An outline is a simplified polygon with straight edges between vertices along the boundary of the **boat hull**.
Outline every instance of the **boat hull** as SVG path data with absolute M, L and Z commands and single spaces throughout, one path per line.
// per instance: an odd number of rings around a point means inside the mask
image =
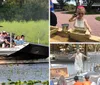
M 49 57 L 49 48 L 50 47 L 36 44 L 30 44 L 32 43 L 28 44 L 27 46 L 20 50 L 8 56 L 9 57 L 13 57 L 13 58 L 21 60 L 22 58 L 22 60 L 25 59 L 25 60 L 28 59 L 44 59 L 48 57 Z
M 17 46 L 10 48 L 0 48 L 0 56 L 8 56 L 22 49 L 30 43 L 25 43 L 25 44 Z

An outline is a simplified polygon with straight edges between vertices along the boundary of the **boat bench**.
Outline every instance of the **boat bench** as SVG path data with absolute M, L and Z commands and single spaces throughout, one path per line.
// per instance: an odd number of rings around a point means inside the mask
M 58 27 L 54 26 L 50 26 L 50 35 L 51 35 L 57 32 L 58 31 Z
M 66 34 L 68 33 L 69 37 L 69 38 L 73 39 L 77 41 L 86 42 L 100 42 L 100 37 L 92 35 L 87 35 L 83 33 L 75 32 L 71 29 L 67 31 Z
M 83 32 L 76 32 L 75 30 L 75 33 L 73 29 L 70 29 L 62 32 L 64 32 L 64 37 L 66 33 L 66 38 L 68 38 L 76 41 L 85 42 L 100 42 L 100 37 L 99 36 L 91 35 L 87 35 L 83 33 L 85 32 L 81 33 Z M 57 33 L 59 28 L 55 26 L 50 26 L 50 35 L 52 35 L 56 33 Z

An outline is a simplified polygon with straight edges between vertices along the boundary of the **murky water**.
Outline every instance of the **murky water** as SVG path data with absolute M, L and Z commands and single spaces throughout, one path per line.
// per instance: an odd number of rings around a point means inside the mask
M 14 64 L 4 65 L 0 65 L 0 83 L 3 82 L 8 82 L 8 79 L 12 79 L 10 80 L 15 81 L 21 80 L 22 81 L 35 80 L 39 80 L 43 81 L 48 80 L 49 76 L 49 64 L 47 63 L 44 63 L 40 64 Z

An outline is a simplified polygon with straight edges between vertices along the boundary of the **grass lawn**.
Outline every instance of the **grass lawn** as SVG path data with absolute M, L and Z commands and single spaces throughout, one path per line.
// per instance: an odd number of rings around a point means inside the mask
M 96 20 L 100 21 L 100 16 L 99 16 L 95 18 L 97 19 Z
M 23 21 L 24 22 L 19 22 L 15 21 L 11 22 L 4 21 L 0 22 L 0 26 L 4 26 L 2 27 L 0 27 L 0 31 L 6 31 L 11 33 L 15 33 L 17 35 L 23 35 L 21 34 L 25 35 L 25 40 L 29 42 L 36 43 L 40 42 L 38 43 L 41 44 L 48 45 L 48 41 L 49 35 L 48 36 L 49 32 L 49 27 L 47 19 L 45 22 L 45 20 L 41 20 L 39 21 L 31 21 L 27 22 Z

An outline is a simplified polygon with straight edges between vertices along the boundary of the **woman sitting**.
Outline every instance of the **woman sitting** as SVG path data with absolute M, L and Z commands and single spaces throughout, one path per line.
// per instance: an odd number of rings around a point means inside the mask
M 14 39 L 15 45 L 21 45 L 22 41 L 21 43 L 20 36 L 16 36 L 15 41 Z

